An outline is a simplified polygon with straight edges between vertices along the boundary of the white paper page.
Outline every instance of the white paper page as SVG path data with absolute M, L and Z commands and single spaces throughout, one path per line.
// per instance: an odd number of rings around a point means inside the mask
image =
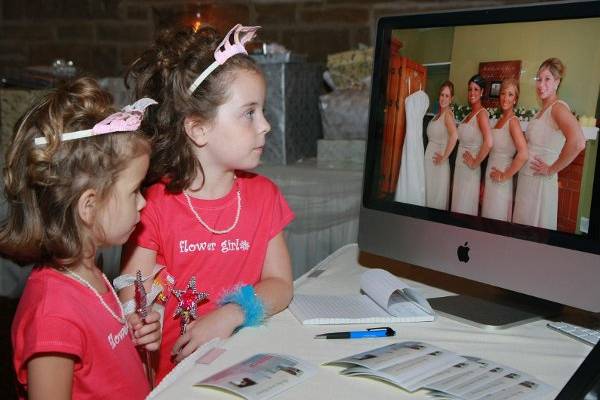
M 427 301 L 417 290 L 409 287 L 406 283 L 387 271 L 380 269 L 371 269 L 366 271 L 361 275 L 360 280 L 361 289 L 379 305 L 392 315 L 399 317 L 413 317 L 426 315 L 431 317 L 434 313 Z
M 496 392 L 505 388 L 516 384 L 520 382 L 529 378 L 529 377 L 522 373 L 518 371 L 513 370 L 509 370 L 504 372 L 501 376 L 475 388 L 475 389 L 468 391 L 464 393 L 464 397 L 473 399 L 477 399 L 486 395 Z
M 531 379 L 532 380 L 525 380 L 516 385 L 511 386 L 492 394 L 481 397 L 481 400 L 528 400 L 543 399 L 547 394 L 551 392 L 552 387 L 542 382 Z
M 456 387 L 465 383 L 468 381 L 475 382 L 478 377 L 486 373 L 490 368 L 490 363 L 485 360 L 467 360 L 468 366 L 461 369 L 459 374 L 439 380 L 433 380 L 429 382 L 423 382 L 423 387 L 433 390 L 444 391 L 444 392 L 453 387 Z
M 362 352 L 354 355 L 330 362 L 325 365 L 337 364 L 348 365 L 357 365 L 376 370 L 381 369 L 393 364 L 418 357 L 424 354 L 438 349 L 433 346 L 419 342 L 401 342 L 388 345 L 368 351 Z
M 477 370 L 483 369 L 482 367 L 473 361 L 466 360 L 455 364 L 429 377 L 421 379 L 414 384 L 420 388 L 436 389 L 439 387 L 444 387 L 454 383 L 472 374 Z
M 473 390 L 478 387 L 482 386 L 491 381 L 496 379 L 503 374 L 507 373 L 507 369 L 504 367 L 494 363 L 491 363 L 489 367 L 484 371 L 484 373 L 470 378 L 463 382 L 459 383 L 444 390 L 446 392 L 450 394 L 458 396 L 462 396 L 466 393 Z
M 389 322 L 391 316 L 384 310 L 375 304 L 368 296 L 362 295 L 335 296 L 319 295 L 308 295 L 296 294 L 289 308 L 296 318 L 304 324 L 356 323 L 357 322 L 366 323 Z
M 417 303 L 407 300 L 405 294 L 396 291 L 389 297 L 389 304 L 387 309 L 390 314 L 398 317 L 409 318 L 417 318 L 431 320 L 433 320 L 433 314 L 425 311 L 425 309 Z
M 415 288 L 408 287 L 403 290 L 403 295 L 413 302 L 417 307 L 421 308 L 421 310 L 430 315 L 434 315 L 435 311 L 431 307 L 427 299 L 423 296 L 419 290 Z
M 258 354 L 247 359 L 196 383 L 195 386 L 203 386 L 220 388 L 234 393 L 249 400 L 263 400 L 271 398 L 316 374 L 317 370 L 313 365 L 293 357 L 274 354 Z
M 421 386 L 413 384 L 417 381 L 432 374 L 435 374 L 441 370 L 447 369 L 449 365 L 456 363 L 461 357 L 453 353 L 436 351 L 437 354 L 427 354 L 378 370 L 374 370 L 363 367 L 352 367 L 343 371 L 343 375 L 354 376 L 370 376 L 390 382 L 411 392 L 418 390 Z
M 395 377 L 403 382 L 403 387 L 410 391 L 415 391 L 421 387 L 417 382 L 425 378 L 447 369 L 449 367 L 465 360 L 464 358 L 454 353 L 442 350 L 439 350 L 422 356 L 416 359 L 397 364 L 386 368 L 381 371 Z
M 375 301 L 382 308 L 387 309 L 390 297 L 397 290 L 402 290 L 409 286 L 387 271 L 380 269 L 370 269 L 361 274 L 360 281 L 360 288 Z

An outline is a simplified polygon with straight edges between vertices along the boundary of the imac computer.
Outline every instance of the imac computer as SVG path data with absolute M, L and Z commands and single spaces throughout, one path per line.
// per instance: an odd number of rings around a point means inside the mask
M 600 313 L 600 163 L 598 130 L 600 81 L 600 2 L 559 2 L 479 10 L 463 10 L 439 13 L 382 17 L 377 24 L 368 137 L 358 242 L 361 251 L 499 288 L 518 297 Z M 450 296 L 431 300 L 434 307 L 445 313 L 480 313 L 488 320 L 497 313 L 485 307 L 498 305 L 505 325 L 514 324 L 510 317 L 522 315 L 495 302 L 474 303 L 476 298 Z M 468 314 L 459 317 L 473 322 L 478 316 Z

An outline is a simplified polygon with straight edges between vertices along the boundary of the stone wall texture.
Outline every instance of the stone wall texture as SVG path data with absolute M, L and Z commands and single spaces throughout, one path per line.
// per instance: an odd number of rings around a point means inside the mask
M 412 0 L 390 1 L 358 0 L 208 0 L 197 1 L 159 0 L 0 0 L 0 71 L 35 65 L 48 65 L 55 59 L 60 58 L 74 61 L 79 68 L 98 77 L 121 75 L 128 64 L 149 44 L 158 29 L 176 23 L 193 24 L 198 13 L 203 23 L 208 23 L 223 31 L 237 23 L 263 26 L 259 40 L 281 43 L 296 53 L 306 54 L 310 61 L 324 62 L 327 54 L 355 48 L 360 44 L 370 45 L 374 42 L 376 20 L 381 16 L 398 14 L 507 5 L 534 2 L 530 0 Z

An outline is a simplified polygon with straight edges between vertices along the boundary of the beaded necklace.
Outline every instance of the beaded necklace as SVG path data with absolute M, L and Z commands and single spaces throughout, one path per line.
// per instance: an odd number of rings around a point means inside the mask
M 103 298 L 93 286 L 85 279 L 83 277 L 67 268 L 63 268 L 62 271 L 69 275 L 73 277 L 85 286 L 89 288 L 96 296 L 105 309 L 109 312 L 111 316 L 117 320 L 121 324 L 125 325 L 126 321 L 125 315 L 120 301 L 117 295 L 112 286 L 104 274 L 102 274 L 102 277 L 115 299 L 119 307 L 121 315 L 120 317 L 110 308 Z
M 189 195 L 184 191 L 183 192 L 185 198 L 186 198 L 189 208 L 195 217 L 202 226 L 210 232 L 216 234 L 224 234 L 229 232 L 233 230 L 237 226 L 239 219 L 242 207 L 241 202 L 241 196 L 239 186 L 236 193 L 237 197 L 237 204 L 236 215 L 233 224 L 229 227 L 223 230 L 217 230 L 209 226 L 200 216 L 194 208 L 191 202 Z

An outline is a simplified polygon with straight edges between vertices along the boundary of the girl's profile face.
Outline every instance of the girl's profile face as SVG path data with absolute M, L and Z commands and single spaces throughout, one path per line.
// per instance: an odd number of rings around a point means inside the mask
M 266 93 L 266 82 L 261 74 L 253 70 L 239 69 L 232 72 L 227 101 L 218 108 L 216 117 L 207 128 L 207 143 L 203 157 L 203 166 L 217 168 L 223 171 L 229 171 L 237 169 L 251 169 L 257 167 L 264 148 L 266 135 L 270 131 L 271 127 L 264 114 L 264 108 Z
M 100 246 L 117 245 L 124 244 L 134 230 L 140 218 L 140 212 L 146 204 L 145 200 L 140 191 L 140 187 L 148 169 L 149 163 L 149 155 L 143 154 L 130 160 L 128 166 L 120 173 L 109 194 L 107 199 L 102 205 L 99 214 L 98 222 L 100 226 L 102 234 L 98 241 Z
M 512 110 L 515 106 L 517 102 L 516 88 L 512 85 L 507 85 L 502 87 L 500 94 L 500 106 L 503 111 Z
M 445 86 L 444 86 L 440 92 L 439 97 L 439 104 L 440 108 L 448 108 L 452 100 L 452 95 L 449 87 Z
M 483 95 L 483 90 L 480 86 L 473 82 L 468 83 L 468 100 L 471 105 L 475 104 L 481 101 L 482 93 Z
M 557 90 L 560 83 L 560 79 L 556 79 L 552 74 L 548 68 L 544 68 L 538 72 L 536 79 L 536 92 L 539 98 L 542 100 L 549 98 L 556 95 Z

